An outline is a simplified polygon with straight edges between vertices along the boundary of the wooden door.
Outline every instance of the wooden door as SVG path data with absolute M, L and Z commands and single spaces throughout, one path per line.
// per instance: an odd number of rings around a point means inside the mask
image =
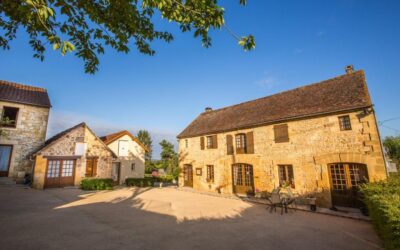
M 10 162 L 11 164 L 11 158 L 13 146 L 11 145 L 0 145 L 0 177 L 7 177 L 9 172 Z
M 63 187 L 68 186 L 73 186 L 74 184 L 75 168 L 76 161 L 74 160 L 48 160 L 46 175 L 45 184 L 45 188 Z
M 239 194 L 254 194 L 254 185 L 253 168 L 251 165 L 247 164 L 233 164 L 232 166 L 233 188 L 233 192 Z
M 189 187 L 193 187 L 193 167 L 190 165 L 184 165 L 184 186 Z
M 360 184 L 365 183 L 368 179 L 367 167 L 363 164 L 351 163 L 334 163 L 328 165 L 331 187 L 331 192 L 332 202 L 333 206 L 356 207 L 361 207 L 362 203 L 357 195 L 358 191 L 358 187 Z

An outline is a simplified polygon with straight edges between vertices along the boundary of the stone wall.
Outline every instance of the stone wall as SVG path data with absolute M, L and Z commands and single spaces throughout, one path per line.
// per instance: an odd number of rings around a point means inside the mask
M 85 126 L 81 126 L 74 129 L 38 152 L 36 158 L 36 164 L 42 165 L 42 158 L 52 157 L 75 156 L 75 147 L 76 143 L 86 143 L 87 146 L 85 154 L 81 156 L 77 156 L 74 183 L 75 185 L 79 185 L 82 179 L 85 178 L 86 168 L 86 157 L 98 157 L 97 170 L 97 174 L 94 178 L 111 178 L 113 156 L 111 152 L 103 142 L 99 139 Z M 42 168 L 35 165 L 34 187 L 43 188 L 45 175 L 41 175 Z M 43 183 L 42 185 L 37 183 Z M 47 159 L 46 164 L 47 166 Z
M 4 106 L 20 108 L 19 109 L 16 128 L 1 128 L 3 133 L 0 137 L 0 144 L 13 145 L 13 149 L 10 167 L 9 170 L 9 176 L 19 180 L 23 179 L 25 173 L 31 173 L 32 171 L 33 162 L 29 158 L 30 154 L 42 146 L 45 140 L 49 114 L 49 108 L 39 107 L 33 106 L 0 101 L 0 114 L 2 114 Z
M 218 134 L 218 148 L 201 150 L 200 145 L 200 137 L 196 137 L 179 140 L 180 167 L 182 170 L 185 163 L 193 166 L 193 185 L 195 189 L 214 192 L 219 188 L 225 193 L 232 193 L 232 163 L 245 163 L 253 166 L 255 189 L 261 191 L 270 191 L 274 188 L 279 186 L 278 165 L 288 164 L 293 166 L 295 187 L 295 191 L 301 195 L 306 195 L 310 193 L 317 193 L 319 206 L 331 207 L 330 184 L 327 163 L 345 162 L 362 163 L 367 165 L 369 177 L 371 181 L 386 179 L 386 173 L 378 131 L 376 125 L 374 113 L 365 114 L 361 111 L 339 115 L 350 115 L 352 130 L 346 131 L 341 131 L 339 126 L 338 115 L 334 115 L 287 122 L 290 141 L 285 143 L 275 143 L 273 125 L 264 126 L 222 133 Z M 229 134 L 233 136 L 238 133 L 246 133 L 251 131 L 254 133 L 254 154 L 241 154 L 227 155 L 226 136 Z M 206 165 L 214 165 L 215 183 L 206 183 Z M 196 176 L 196 168 L 202 168 L 202 176 Z M 179 184 L 183 186 L 183 175 L 181 171 Z M 184 140 L 188 140 L 188 148 Z

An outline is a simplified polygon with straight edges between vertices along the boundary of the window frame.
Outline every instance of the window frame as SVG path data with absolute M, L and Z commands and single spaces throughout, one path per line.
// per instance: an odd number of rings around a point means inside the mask
M 235 135 L 235 144 L 236 152 L 239 153 L 246 153 L 247 149 L 247 135 L 244 133 L 239 133 Z
M 295 184 L 294 175 L 293 165 L 289 164 L 282 164 L 278 165 L 278 172 L 279 186 L 281 187 L 285 184 L 287 183 L 290 187 L 294 189 L 295 188 Z M 281 171 L 282 170 L 284 171 Z
M 20 108 L 17 107 L 3 106 L 2 110 L 2 114 L 1 116 L 2 120 L 5 119 L 5 115 L 6 109 L 12 109 L 16 110 L 15 118 L 12 123 L 8 124 L 2 124 L 1 127 L 12 128 L 16 128 L 17 126 L 18 118 L 19 116 Z
M 213 136 L 206 136 L 206 148 L 209 149 L 213 149 L 214 147 L 214 145 Z
M 214 165 L 206 165 L 206 175 L 207 173 L 206 178 L 207 182 L 214 183 L 214 177 L 215 179 L 214 170 Z
M 349 115 L 345 115 L 341 116 L 338 116 L 339 125 L 340 131 L 347 131 L 352 130 L 351 120 Z

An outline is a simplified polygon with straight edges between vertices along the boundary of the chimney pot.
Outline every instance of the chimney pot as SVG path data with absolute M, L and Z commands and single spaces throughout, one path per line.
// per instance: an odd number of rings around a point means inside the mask
M 209 112 L 213 110 L 212 109 L 211 107 L 206 107 L 205 110 L 205 112 Z
M 354 72 L 354 68 L 353 65 L 347 65 L 345 68 L 346 73 L 349 74 L 353 73 Z

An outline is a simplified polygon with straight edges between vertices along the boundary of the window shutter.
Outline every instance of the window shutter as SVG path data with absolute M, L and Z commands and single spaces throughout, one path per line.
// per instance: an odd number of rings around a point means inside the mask
M 227 146 L 227 155 L 233 155 L 233 139 L 232 135 L 228 135 L 226 136 Z
M 91 177 L 92 173 L 92 161 L 91 159 L 87 159 L 86 162 L 86 172 L 85 176 L 87 177 Z
M 218 148 L 218 142 L 217 135 L 213 135 L 212 138 L 213 144 L 212 142 L 213 146 L 214 149 Z
M 204 150 L 205 145 L 204 138 L 205 137 L 200 137 L 200 144 L 201 150 Z
M 246 140 L 247 140 L 246 142 L 247 148 L 246 152 L 249 154 L 253 154 L 254 152 L 254 138 L 253 131 L 249 132 L 248 132 L 246 136 Z
M 94 159 L 93 160 L 93 175 L 91 176 L 95 177 L 97 174 L 97 167 L 98 159 L 96 158 Z
M 288 125 L 286 124 L 283 124 L 279 125 L 275 125 L 274 128 L 275 143 L 286 142 L 290 141 L 289 140 L 288 129 Z

